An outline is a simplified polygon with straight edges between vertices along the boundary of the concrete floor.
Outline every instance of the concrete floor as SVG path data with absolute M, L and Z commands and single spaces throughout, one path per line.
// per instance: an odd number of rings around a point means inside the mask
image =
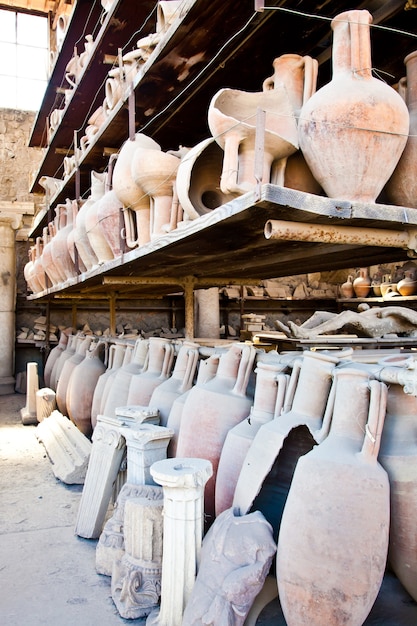
M 20 410 L 25 404 L 25 395 L 14 394 L 0 397 L 0 625 L 5 626 L 86 626 L 128 624 L 144 624 L 144 620 L 126 620 L 121 618 L 111 598 L 109 578 L 97 574 L 95 570 L 95 540 L 85 540 L 74 535 L 74 528 L 82 487 L 65 485 L 55 478 L 45 450 L 35 437 L 35 426 L 22 426 Z M 366 626 L 417 626 L 417 605 L 404 590 L 393 575 L 387 574 L 377 600 L 366 622 Z M 273 600 L 262 612 L 257 621 L 257 626 L 286 626 L 277 600 Z

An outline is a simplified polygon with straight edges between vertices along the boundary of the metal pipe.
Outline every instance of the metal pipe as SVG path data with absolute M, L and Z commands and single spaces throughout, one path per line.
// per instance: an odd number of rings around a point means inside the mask
M 265 239 L 292 241 L 301 241 L 331 244 L 344 244 L 385 247 L 390 247 L 408 249 L 414 241 L 414 235 L 406 230 L 395 230 L 348 226 L 340 226 L 278 220 L 268 220 L 265 225 L 264 230 Z

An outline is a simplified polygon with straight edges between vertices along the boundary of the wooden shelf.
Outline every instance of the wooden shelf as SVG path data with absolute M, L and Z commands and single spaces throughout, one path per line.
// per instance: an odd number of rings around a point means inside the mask
M 239 9 L 220 0 L 188 0 L 184 6 L 184 15 L 171 26 L 134 81 L 135 107 L 135 129 L 151 136 L 166 150 L 178 149 L 180 145 L 193 146 L 210 135 L 207 122 L 207 112 L 211 97 L 224 86 L 245 91 L 259 91 L 265 78 L 273 73 L 272 66 L 273 59 L 285 53 L 309 54 L 320 61 L 319 79 L 322 85 L 329 80 L 331 73 L 329 47 L 331 35 L 329 20 L 311 20 L 306 16 L 271 10 L 255 13 L 253 0 L 245 0 L 239 4 Z M 74 128 L 82 137 L 89 115 L 104 101 L 104 83 L 110 66 L 103 64 L 104 54 L 116 54 L 119 47 L 123 48 L 123 54 L 135 48 L 138 39 L 155 30 L 155 19 L 146 21 L 155 7 L 155 0 L 138 3 L 119 0 L 105 18 L 95 39 L 92 55 L 66 108 L 61 124 L 54 133 L 32 185 L 31 192 L 42 192 L 38 181 L 42 175 L 62 178 L 64 153 L 72 145 Z M 106 148 L 118 150 L 129 135 L 127 92 L 125 99 L 119 102 L 81 159 L 79 169 L 81 197 L 88 193 L 91 169 L 103 171 L 107 164 Z M 55 102 L 56 88 L 62 84 L 64 71 L 76 41 L 82 46 L 82 37 L 93 29 L 87 9 L 92 3 L 78 0 L 62 51 L 56 63 L 46 95 L 34 127 L 29 145 L 45 146 L 45 124 Z M 386 57 L 387 34 L 375 29 L 373 33 L 373 65 L 393 75 L 393 84 L 404 74 L 403 57 L 414 49 L 412 39 L 392 33 L 390 37 L 397 54 Z M 394 0 L 375 10 L 374 22 L 408 30 L 416 23 L 417 11 L 403 12 L 404 2 Z M 75 174 L 65 180 L 62 189 L 51 201 L 51 207 L 75 195 Z M 46 210 L 38 219 L 30 237 L 40 236 L 49 218 Z M 352 8 L 347 0 L 339 0 L 331 5 L 333 14 Z M 328 16 L 326 8 L 318 1 L 308 7 L 311 14 Z M 85 27 L 82 15 L 88 15 L 88 23 Z M 270 6 L 283 4 L 273 0 Z M 134 37 L 135 29 L 140 30 L 138 37 Z M 294 32 L 303 34 L 294 38 Z M 95 11 L 100 3 L 94 2 Z
M 238 284 L 257 284 L 263 279 L 280 277 L 324 270 L 363 266 L 407 260 L 408 250 L 400 248 L 315 243 L 296 241 L 281 241 L 265 239 L 264 223 L 271 218 L 320 224 L 337 224 L 342 230 L 344 226 L 364 226 L 378 229 L 403 230 L 417 227 L 417 210 L 397 206 L 341 202 L 269 184 L 261 187 L 258 199 L 253 192 L 246 194 L 147 244 L 132 250 L 122 256 L 41 293 L 28 297 L 33 300 L 61 295 L 106 294 L 113 292 L 154 295 L 180 292 L 187 281 L 192 282 L 194 288 Z
M 34 122 L 28 144 L 31 147 L 38 147 L 47 148 L 48 144 L 47 129 L 48 118 L 51 112 L 62 104 L 63 96 L 56 92 L 64 86 L 70 87 L 65 80 L 65 70 L 74 53 L 75 45 L 79 48 L 84 45 L 83 36 L 95 31 L 103 10 L 99 2 L 91 2 L 91 0 L 76 0 L 61 49 L 55 61 L 39 111 Z M 61 128 L 65 134 L 65 124 Z

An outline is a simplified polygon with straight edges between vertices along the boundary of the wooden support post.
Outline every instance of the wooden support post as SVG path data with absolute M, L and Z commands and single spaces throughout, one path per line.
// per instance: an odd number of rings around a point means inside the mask
M 191 341 L 194 337 L 194 281 L 192 277 L 190 277 L 184 281 L 183 286 L 184 291 L 185 311 L 185 338 Z
M 43 365 L 45 365 L 47 357 L 48 357 L 50 350 L 50 334 L 49 330 L 50 326 L 50 299 L 48 298 L 46 302 L 46 333 L 45 346 L 45 350 L 43 358 Z
M 71 311 L 72 309 L 72 318 L 71 323 L 73 331 L 76 331 L 77 325 L 77 305 L 74 301 L 72 304 Z
M 116 333 L 116 296 L 114 291 L 112 291 L 110 295 L 109 302 L 109 310 L 110 320 L 109 324 L 110 330 L 110 335 L 115 337 Z

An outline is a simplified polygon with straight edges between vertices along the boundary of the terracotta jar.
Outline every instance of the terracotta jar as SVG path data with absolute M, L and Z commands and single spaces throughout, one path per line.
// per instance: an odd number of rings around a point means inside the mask
M 35 250 L 35 246 L 30 246 L 28 253 L 29 261 L 25 264 L 23 272 L 26 282 L 30 291 L 34 293 L 41 291 L 41 287 L 34 274 Z
M 217 473 L 215 497 L 215 506 L 216 516 L 228 508 L 232 507 L 235 488 L 247 452 L 256 434 L 261 426 L 280 415 L 283 407 L 289 376 L 284 373 L 287 368 L 286 364 L 281 362 L 278 354 L 271 352 L 262 361 L 258 361 L 255 371 L 256 380 L 253 405 L 248 416 L 228 431 L 221 453 Z
M 44 378 L 45 386 L 49 388 L 51 387 L 51 377 L 53 369 L 55 363 L 62 353 L 66 348 L 68 344 L 68 339 L 71 329 L 67 329 L 61 332 L 58 345 L 57 345 L 50 351 L 44 366 Z
M 57 231 L 58 219 L 56 215 L 53 222 L 48 223 L 48 227 L 43 229 L 43 239 L 44 243 L 42 255 L 42 265 L 47 276 L 52 286 L 65 282 L 66 277 L 63 274 L 60 267 L 54 263 L 53 256 L 53 241 Z
M 123 210 L 123 206 L 112 187 L 113 170 L 118 155 L 113 155 L 110 157 L 106 182 L 106 193 L 98 204 L 97 209 L 97 224 L 111 252 L 113 258 L 117 258 L 123 254 L 125 248 L 122 234 L 124 223 Z
M 74 335 L 69 335 L 67 345 L 65 349 L 61 353 L 56 360 L 53 366 L 51 374 L 50 382 L 50 386 L 55 392 L 57 387 L 57 386 L 62 369 L 64 365 L 65 361 L 75 354 L 76 348 L 78 344 L 79 337 Z
M 67 415 L 76 425 L 85 436 L 91 437 L 93 430 L 91 419 L 91 410 L 95 387 L 101 374 L 106 370 L 103 360 L 104 346 L 104 342 L 98 342 L 86 351 L 85 357 L 74 369 L 68 383 L 66 395 L 66 401 Z
M 207 525 L 211 525 L 215 517 L 215 489 L 217 472 L 221 451 L 228 432 L 234 426 L 249 415 L 252 399 L 246 394 L 255 357 L 255 349 L 249 344 L 237 343 L 231 345 L 229 349 L 220 355 L 219 363 L 216 374 L 212 379 L 201 385 L 193 387 L 187 396 L 183 409 L 176 453 L 178 457 L 192 457 L 208 459 L 212 463 L 213 469 L 213 475 L 207 483 L 205 489 L 205 509 Z
M 175 360 L 174 368 L 170 377 L 155 388 L 149 402 L 149 406 L 157 408 L 159 411 L 161 426 L 166 426 L 174 400 L 184 394 L 192 387 L 199 357 L 199 344 L 188 341 L 184 341 L 179 350 Z
M 327 436 L 333 407 L 334 389 L 332 378 L 335 367 L 340 361 L 339 357 L 319 352 L 304 351 L 301 357 L 294 361 L 282 412 L 279 416 L 261 426 L 255 436 L 243 462 L 234 493 L 233 504 L 243 514 L 253 510 L 260 510 L 273 527 L 275 539 L 278 537 L 282 514 L 291 484 L 293 473 L 299 459 Z
M 52 258 L 53 262 L 63 276 L 65 281 L 69 280 L 74 277 L 76 273 L 74 264 L 70 255 L 67 241 L 68 237 L 73 229 L 73 201 L 67 199 L 65 204 L 57 206 L 57 213 L 59 226 L 55 236 L 52 241 Z
M 150 238 L 150 201 L 143 189 L 136 184 L 132 174 L 132 165 L 134 154 L 138 148 L 143 148 L 161 151 L 160 147 L 155 141 L 143 134 L 137 133 L 134 140 L 127 140 L 122 146 L 113 171 L 113 188 L 117 197 L 124 207 L 126 245 L 131 249 L 149 242 Z
M 234 198 L 236 194 L 223 193 L 220 189 L 220 181 L 223 159 L 223 151 L 213 137 L 209 137 L 190 149 L 186 156 L 182 158 L 178 168 L 176 180 L 176 189 L 179 201 L 185 215 L 184 219 L 192 220 L 210 212 Z
M 174 347 L 169 339 L 157 337 L 149 337 L 149 356 L 147 366 L 143 372 L 133 375 L 130 380 L 126 402 L 126 405 L 137 405 L 148 406 L 150 399 L 155 388 L 167 379 L 171 374 L 174 357 Z
M 360 268 L 359 272 L 359 276 L 356 277 L 353 282 L 353 289 L 356 297 L 361 298 L 366 298 L 369 294 L 371 290 L 371 280 L 369 276 L 368 268 Z
M 128 364 L 130 357 L 130 352 L 125 344 L 121 342 L 117 342 L 110 345 L 107 350 L 107 357 L 105 360 L 107 367 L 106 371 L 98 379 L 94 392 L 91 411 L 91 419 L 93 430 L 97 422 L 97 416 L 104 414 L 105 403 L 113 380 L 119 368 L 123 366 L 125 357 Z
M 106 174 L 93 171 L 91 173 L 91 192 L 89 197 L 80 207 L 76 218 L 75 227 L 74 239 L 78 254 L 87 271 L 91 269 L 97 264 L 97 257 L 92 248 L 87 235 L 85 221 L 90 207 L 104 195 L 105 189 L 105 180 Z
M 351 298 L 355 296 L 355 294 L 353 282 L 353 276 L 349 275 L 346 281 L 341 285 L 340 289 L 341 297 L 346 298 Z
M 90 336 L 80 338 L 74 354 L 64 362 L 57 384 L 56 391 L 56 402 L 59 409 L 62 414 L 68 416 L 67 401 L 67 391 L 70 381 L 71 376 L 76 366 L 81 363 L 86 356 L 88 350 L 93 339 L 91 336 Z
M 379 461 L 387 472 L 390 480 L 390 499 L 391 507 L 389 553 L 388 557 L 391 568 L 409 594 L 417 601 L 417 536 L 415 530 L 415 512 L 417 504 L 417 441 L 416 436 L 417 398 L 412 395 L 405 393 L 402 385 L 390 383 L 388 393 L 386 415 L 379 456 Z M 401 366 L 401 361 L 393 365 Z M 403 365 L 406 360 L 402 358 Z
M 409 114 L 406 105 L 397 92 L 384 82 L 373 77 L 372 72 L 370 37 L 370 24 L 373 18 L 367 10 L 353 10 L 342 13 L 333 19 L 333 76 L 331 82 L 320 89 L 304 104 L 300 115 L 299 130 L 300 147 L 314 176 L 329 197 L 373 204 L 396 167 L 406 143 L 409 130 Z
M 147 367 L 149 355 L 149 341 L 141 338 L 136 340 L 135 344 L 128 362 L 123 363 L 118 369 L 114 376 L 107 383 L 106 397 L 103 410 L 103 414 L 107 416 L 114 416 L 117 407 L 122 407 L 128 405 L 128 400 L 129 388 L 132 377 L 142 373 Z
M 278 541 L 276 568 L 279 598 L 288 626 L 338 626 L 342 619 L 345 624 L 360 625 L 365 621 L 377 597 L 383 578 L 387 557 L 390 513 L 388 476 L 377 460 L 386 407 L 387 388 L 384 383 L 370 380 L 367 371 L 347 367 L 335 370 L 336 389 L 334 411 L 329 435 L 325 440 L 298 460 L 283 514 Z
M 277 89 L 285 89 L 290 100 L 295 115 L 298 120 L 302 106 L 313 94 L 316 90 L 318 67 L 318 61 L 308 56 L 301 56 L 297 54 L 285 54 L 275 58 L 273 62 L 274 74 L 263 81 L 263 91 L 267 91 Z
M 409 136 L 404 150 L 398 163 L 392 175 L 385 188 L 388 199 L 394 204 L 402 206 L 417 208 L 417 182 L 415 174 L 415 164 L 417 157 L 417 51 L 415 51 L 405 57 L 404 62 L 406 66 L 406 77 L 401 79 L 399 83 L 399 92 L 406 102 L 410 116 L 410 121 Z
M 116 67 L 107 72 L 109 77 L 106 81 L 105 86 L 105 105 L 107 111 L 112 110 L 124 96 L 127 86 L 124 80 L 124 68 Z
M 176 452 L 177 450 L 178 438 L 180 430 L 182 416 L 185 403 L 193 388 L 192 386 L 191 389 L 180 395 L 173 401 L 167 421 L 167 427 L 174 432 L 169 444 L 167 456 L 172 458 L 177 456 Z M 219 354 L 213 354 L 205 359 L 200 359 L 198 365 L 197 377 L 194 386 L 201 386 L 213 378 L 217 372 L 220 356 Z
M 77 231 L 76 223 L 79 210 L 78 201 L 74 200 L 72 204 L 73 214 L 73 228 L 69 233 L 67 239 L 67 243 L 68 251 L 75 269 L 78 272 L 85 272 L 87 268 L 84 263 L 78 252 L 75 242 Z
M 412 271 L 404 271 L 404 278 L 397 283 L 397 291 L 403 296 L 410 296 L 415 294 L 417 290 L 417 281 L 412 277 L 413 273 Z
M 111 189 L 111 183 L 109 180 L 109 173 L 107 173 L 105 187 L 105 193 L 95 202 L 90 206 L 86 214 L 85 221 L 86 234 L 90 245 L 97 259 L 97 264 L 101 265 L 113 259 L 114 255 L 105 235 L 102 226 L 103 215 L 100 215 L 101 208 L 110 215 L 116 213 L 116 222 L 112 222 L 112 226 L 116 226 L 116 236 L 120 237 L 120 225 L 119 214 L 122 206 L 115 194 Z
M 133 179 L 139 188 L 143 189 L 144 193 L 149 197 L 150 209 L 150 240 L 154 239 L 159 236 L 164 234 L 170 230 L 173 199 L 174 194 L 173 189 L 177 174 L 180 158 L 172 154 L 154 149 L 138 148 L 135 152 L 132 160 L 131 169 Z
M 40 291 L 45 290 L 47 286 L 46 275 L 42 264 L 43 244 L 42 237 L 37 237 L 36 239 L 34 259 L 33 266 L 33 276 L 36 282 L 40 287 Z
M 271 182 L 271 168 L 274 161 L 281 163 L 281 176 L 275 175 L 277 184 L 283 184 L 286 159 L 298 150 L 297 124 L 292 106 L 285 89 L 276 89 L 258 92 L 246 92 L 233 89 L 221 89 L 211 100 L 208 113 L 208 122 L 211 133 L 224 151 L 224 155 L 220 186 L 222 193 L 242 194 L 252 190 L 256 183 L 254 167 L 255 161 L 255 144 L 257 117 L 257 111 L 262 108 L 265 112 L 264 156 L 260 178 L 263 184 Z

